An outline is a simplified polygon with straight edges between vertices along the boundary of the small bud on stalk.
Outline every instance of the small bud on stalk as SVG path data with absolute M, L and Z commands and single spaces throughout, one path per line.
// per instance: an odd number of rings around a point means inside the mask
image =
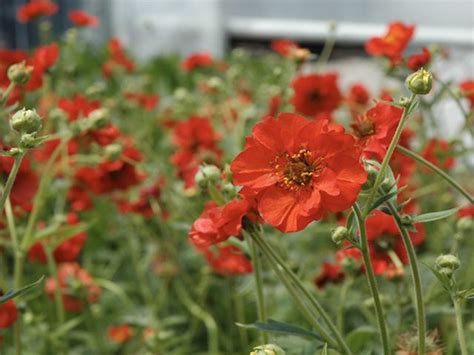
M 431 72 L 425 70 L 425 69 L 421 68 L 416 72 L 407 77 L 406 82 L 407 87 L 412 93 L 420 95 L 424 95 L 428 94 L 431 90 L 432 86 L 432 76 Z
M 331 237 L 333 242 L 337 244 L 339 244 L 350 237 L 350 234 L 347 228 L 342 226 L 337 226 L 332 232 Z
M 202 165 L 196 174 L 195 179 L 196 184 L 202 188 L 206 187 L 210 184 L 214 184 L 218 182 L 221 178 L 221 173 L 220 169 L 213 165 Z
M 11 128 L 20 133 L 35 133 L 39 131 L 42 125 L 40 116 L 37 114 L 36 110 L 27 110 L 24 108 L 15 113 L 10 120 L 10 124 Z
M 274 344 L 264 344 L 266 345 L 261 345 L 254 348 L 252 352 L 248 355 L 285 355 L 286 353 L 283 349 L 278 346 Z
M 442 255 L 437 258 L 436 261 L 436 265 L 441 269 L 445 269 L 443 268 L 449 269 L 453 271 L 457 270 L 460 266 L 460 262 L 459 260 L 456 256 L 449 254 L 445 254 L 447 255 Z
M 31 76 L 32 70 L 33 72 L 33 67 L 25 64 L 25 61 L 19 63 L 11 65 L 8 69 L 7 75 L 9 80 L 14 83 L 18 85 L 22 85 L 26 84 L 29 80 Z

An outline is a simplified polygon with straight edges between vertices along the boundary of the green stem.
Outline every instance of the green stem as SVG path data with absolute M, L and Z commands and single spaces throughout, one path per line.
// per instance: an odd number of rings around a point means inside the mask
M 316 69 L 318 70 L 324 67 L 327 63 L 330 57 L 334 47 L 336 40 L 336 33 L 335 35 L 337 24 L 334 22 L 330 22 L 329 27 L 329 34 L 327 37 L 320 55 L 315 65 Z
M 390 349 L 389 336 L 384 313 L 373 268 L 370 256 L 368 240 L 366 232 L 365 220 L 358 205 L 356 204 L 352 207 L 358 222 L 360 237 L 360 246 L 364 261 L 369 288 L 374 301 L 375 308 L 380 334 L 381 340 L 384 352 L 385 355 L 390 355 Z
M 251 238 L 246 238 L 250 245 L 251 257 L 254 270 L 255 282 L 257 297 L 257 308 L 259 320 L 264 323 L 267 319 L 265 304 L 264 294 L 263 289 L 261 262 L 260 258 L 258 254 L 254 240 Z M 261 339 L 264 345 L 268 343 L 268 336 L 266 332 L 262 330 L 261 335 Z
M 44 248 L 47 259 L 47 263 L 50 275 L 54 278 L 56 285 L 54 295 L 57 316 L 58 326 L 64 323 L 65 316 L 63 304 L 62 300 L 60 282 L 56 262 L 55 262 L 53 253 L 50 246 L 43 244 L 43 248 Z
M 472 204 L 474 204 L 474 197 L 469 194 L 461 185 L 442 170 L 435 165 L 425 159 L 414 152 L 408 149 L 401 146 L 397 146 L 397 149 L 403 154 L 413 159 L 419 163 L 425 166 L 438 175 L 449 184 L 465 197 Z
M 352 354 L 344 339 L 331 319 L 324 309 L 314 296 L 307 289 L 302 282 L 287 265 L 281 257 L 266 240 L 257 233 L 251 235 L 253 239 L 259 241 L 259 245 L 264 248 L 267 252 L 283 270 L 288 277 L 307 300 L 313 308 L 316 313 L 319 314 L 336 338 L 337 343 L 339 344 L 340 350 L 348 354 Z
M 0 199 L 0 213 L 2 213 L 4 209 L 6 201 L 10 193 L 13 186 L 19 169 L 22 161 L 25 155 L 26 155 L 26 151 L 23 151 L 14 158 L 14 163 L 7 179 L 2 195 Z
M 7 197 L 5 208 L 7 223 L 7 225 L 11 239 L 14 252 L 18 251 L 19 246 L 18 242 L 18 238 L 16 230 L 13 212 L 11 202 L 9 197 Z
M 377 194 L 379 188 L 383 180 L 391 158 L 396 148 L 404 127 L 406 121 L 408 117 L 408 113 L 414 102 L 416 95 L 412 94 L 407 105 L 404 110 L 401 118 L 385 155 L 379 171 L 377 175 L 373 186 L 367 199 L 363 214 L 363 216 L 367 216 L 370 211 L 371 206 Z
M 462 308 L 460 303 L 460 299 L 457 297 L 453 297 L 453 301 L 454 305 L 456 322 L 458 337 L 461 353 L 463 355 L 468 355 L 468 351 L 465 337 L 464 333 L 462 317 Z
M 0 106 L 3 106 L 7 101 L 9 97 L 13 91 L 14 87 L 15 87 L 15 83 L 14 82 L 10 82 L 9 86 L 7 88 L 4 92 L 2 96 L 1 97 L 0 102 Z
M 239 291 L 234 278 L 230 278 L 230 286 L 231 288 L 235 313 L 235 315 L 237 322 L 244 324 L 246 323 L 245 310 L 243 302 L 243 295 Z M 248 334 L 246 329 L 242 327 L 238 327 L 239 336 L 240 340 L 240 345 L 242 349 L 248 349 L 248 342 L 249 344 Z
M 397 210 L 392 203 L 388 200 L 387 205 L 395 220 L 402 237 L 408 255 L 413 282 L 413 285 L 415 293 L 416 307 L 417 317 L 418 339 L 418 350 L 419 354 L 425 354 L 425 347 L 426 325 L 422 285 L 415 249 L 409 234 L 405 227 L 403 226 L 401 218 Z
M 343 333 L 344 335 L 344 313 L 347 296 L 349 290 L 353 283 L 353 279 L 350 275 L 344 282 L 340 291 L 339 307 L 338 311 L 337 320 L 337 324 L 338 328 L 342 335 Z

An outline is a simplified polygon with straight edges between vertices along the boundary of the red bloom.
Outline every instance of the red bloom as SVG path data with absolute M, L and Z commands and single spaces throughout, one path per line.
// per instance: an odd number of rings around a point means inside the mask
M 342 271 L 342 266 L 338 264 L 332 264 L 328 262 L 324 262 L 320 273 L 314 280 L 314 282 L 318 288 L 323 288 L 328 282 L 337 283 L 343 280 L 345 275 Z
M 397 226 L 392 216 L 386 214 L 376 209 L 372 215 L 368 217 L 366 222 L 367 234 L 373 267 L 374 271 L 377 275 L 384 274 L 388 271 L 394 269 L 400 269 L 396 262 L 400 262 L 405 265 L 408 264 L 408 256 Z M 410 236 L 414 245 L 420 245 L 424 240 L 424 226 L 421 224 L 416 224 L 417 232 L 410 232 Z
M 281 100 L 282 102 L 280 95 L 274 95 L 276 96 L 272 96 L 269 101 L 269 106 L 267 115 L 270 116 L 276 116 L 279 112 L 279 111 L 281 104 Z
M 89 273 L 83 269 L 76 263 L 64 263 L 59 265 L 58 271 L 59 285 L 65 310 L 69 312 L 80 312 L 86 303 L 93 303 L 97 301 L 101 293 L 101 289 L 96 284 Z M 53 300 L 56 287 L 58 286 L 54 278 L 52 277 L 47 279 L 45 286 L 45 290 L 48 296 Z
M 135 101 L 142 106 L 145 110 L 150 111 L 152 111 L 157 105 L 159 101 L 159 96 L 157 95 L 142 93 L 138 93 L 128 92 L 124 94 L 125 98 L 126 98 L 132 101 Z
M 474 205 L 471 205 L 464 207 L 459 210 L 458 212 L 458 216 L 461 217 L 474 217 Z
M 358 83 L 353 85 L 352 85 L 349 90 L 349 94 L 347 98 L 348 103 L 351 105 L 366 105 L 369 103 L 370 95 L 367 89 L 363 84 Z
M 408 58 L 407 63 L 407 67 L 413 71 L 416 71 L 421 68 L 426 66 L 430 61 L 431 59 L 431 55 L 430 51 L 426 48 L 423 48 L 421 53 L 417 53 L 413 54 Z
M 299 76 L 293 80 L 292 85 L 294 91 L 294 95 L 291 101 L 297 112 L 310 116 L 325 112 L 332 112 L 338 107 L 342 100 L 341 94 L 337 85 L 337 75 L 333 73 L 329 73 L 327 74 L 312 74 Z
M 150 218 L 155 216 L 155 212 L 152 207 L 151 201 L 155 200 L 159 205 L 159 201 L 164 185 L 164 179 L 159 179 L 152 185 L 142 189 L 140 191 L 139 199 L 133 202 L 122 201 L 118 201 L 121 212 L 126 213 L 137 213 L 142 215 L 146 218 Z M 168 217 L 168 213 L 160 205 L 161 211 L 161 215 L 164 219 Z
M 86 117 L 93 111 L 100 108 L 100 102 L 96 100 L 88 101 L 85 97 L 80 95 L 77 95 L 69 99 L 65 98 L 59 100 L 58 107 L 68 113 L 69 119 L 70 121 L 74 121 L 81 117 Z
M 398 187 L 399 187 L 408 185 L 414 172 L 416 168 L 416 164 L 414 160 L 401 153 L 397 150 L 395 150 L 391 158 L 390 162 L 390 166 L 394 174 L 395 178 L 399 179 Z M 410 140 L 414 133 L 406 127 L 402 133 L 398 144 L 406 148 L 410 149 Z
M 53 255 L 54 259 L 57 263 L 66 262 L 71 262 L 76 260 L 87 238 L 87 234 L 85 232 L 81 232 L 64 241 L 55 248 Z M 43 245 L 43 242 L 36 242 L 28 251 L 28 259 L 32 262 L 37 261 L 44 264 L 47 262 L 47 259 Z M 67 217 L 67 222 L 70 226 L 79 223 L 78 216 L 74 213 L 69 213 Z M 48 242 L 50 241 L 43 241 Z
M 18 313 L 15 301 L 13 300 L 9 300 L 5 302 L 0 304 L 0 329 L 3 328 L 7 328 L 14 324 L 16 321 L 18 317 Z
M 117 66 L 123 67 L 126 71 L 131 72 L 135 69 L 135 64 L 127 55 L 119 39 L 114 37 L 114 38 L 110 39 L 108 43 L 108 47 L 111 57 L 111 59 L 103 64 L 102 70 L 105 77 L 111 77 L 114 69 Z
M 33 66 L 33 71 L 30 79 L 26 85 L 25 88 L 30 91 L 37 90 L 42 86 L 43 82 L 43 76 L 46 71 L 55 64 L 59 56 L 59 47 L 57 43 L 52 43 L 52 44 L 36 48 L 28 62 L 29 65 Z
M 469 101 L 471 109 L 474 108 L 474 80 L 468 80 L 461 82 L 459 86 L 463 94 Z
M 404 110 L 400 108 L 387 103 L 379 102 L 376 106 L 367 111 L 367 113 L 363 115 L 357 115 L 354 120 L 355 122 L 351 125 L 359 144 L 363 147 L 365 154 L 372 158 L 383 159 L 387 148 L 395 132 L 395 131 Z
M 455 161 L 454 157 L 451 156 L 450 146 L 448 142 L 441 139 L 431 138 L 421 154 L 423 158 L 424 158 L 433 164 L 444 169 L 448 170 L 454 167 Z M 432 172 L 428 169 L 424 167 L 423 171 L 428 172 Z
M 225 276 L 236 275 L 251 273 L 253 270 L 252 265 L 248 258 L 243 254 L 241 250 L 234 246 L 226 246 L 222 247 L 218 247 L 217 255 L 208 249 L 205 253 L 207 260 L 212 268 L 214 272 Z
M 239 236 L 242 226 L 242 219 L 248 211 L 250 206 L 245 200 L 234 200 L 219 208 L 215 203 L 211 202 L 206 205 L 204 210 L 200 217 L 194 222 L 189 233 L 190 240 L 198 249 L 202 249 L 226 240 L 232 236 Z
M 267 223 L 285 232 L 301 230 L 314 220 L 322 218 L 325 213 L 342 211 L 352 206 L 357 198 L 361 185 L 366 181 L 366 173 L 360 161 L 360 150 L 356 147 L 354 138 L 342 131 L 333 129 L 325 122 L 315 122 L 293 114 L 281 113 L 278 118 L 268 117 L 254 127 L 252 136 L 248 138 L 245 149 L 230 164 L 235 184 L 247 187 L 257 193 L 257 207 L 260 214 Z
M 278 39 L 280 40 L 275 40 L 271 42 L 271 46 L 272 50 L 273 50 L 282 56 L 287 57 L 289 57 L 296 49 L 300 48 L 298 44 L 293 41 L 286 39 Z
M 209 53 L 205 52 L 200 52 L 202 53 L 196 53 L 191 55 L 186 59 L 184 60 L 182 64 L 182 68 L 188 71 L 190 71 L 194 70 L 198 68 L 203 68 L 212 66 L 214 63 L 214 61 L 212 57 Z
M 99 25 L 99 18 L 95 16 L 93 16 L 84 11 L 80 10 L 73 10 L 69 11 L 68 16 L 69 20 L 75 25 L 80 27 L 84 27 L 88 26 L 95 27 Z
M 408 26 L 400 22 L 391 22 L 387 32 L 383 37 L 372 37 L 365 45 L 365 49 L 368 54 L 375 56 L 386 56 L 393 64 L 397 64 L 400 60 L 403 52 L 412 38 L 416 26 Z
M 17 19 L 19 22 L 26 23 L 30 21 L 35 19 L 40 16 L 49 16 L 53 15 L 58 12 L 59 7 L 55 3 L 48 0 L 30 0 L 30 2 L 19 7 L 17 13 Z
M 108 336 L 112 342 L 119 344 L 122 344 L 127 342 L 132 339 L 134 333 L 132 328 L 126 324 L 122 324 L 122 325 L 113 326 L 109 326 L 107 332 Z

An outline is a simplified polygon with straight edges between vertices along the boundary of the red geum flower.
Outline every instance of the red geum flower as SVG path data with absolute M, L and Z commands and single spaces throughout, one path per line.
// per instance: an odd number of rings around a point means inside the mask
M 86 303 L 93 303 L 97 301 L 101 294 L 101 290 L 94 281 L 89 273 L 83 269 L 76 263 L 64 263 L 59 265 L 58 270 L 59 287 L 61 292 L 63 304 L 66 311 L 76 313 L 82 310 Z M 53 300 L 57 284 L 55 278 L 51 277 L 47 279 L 45 286 L 45 290 L 48 296 Z
M 146 110 L 148 111 L 152 111 L 157 105 L 159 101 L 159 97 L 158 95 L 142 93 L 127 92 L 125 93 L 124 94 L 125 98 L 136 102 L 140 105 Z
M 234 246 L 223 246 L 217 248 L 217 254 L 210 250 L 205 250 L 205 255 L 207 260 L 209 264 L 212 268 L 214 272 L 225 276 L 240 275 L 250 273 L 253 271 L 252 265 L 250 261 L 244 254 L 240 249 Z
M 414 160 L 401 153 L 397 150 L 395 150 L 391 158 L 390 162 L 390 166 L 393 172 L 395 177 L 399 180 L 398 185 L 399 187 L 408 185 L 411 180 L 412 175 L 416 168 L 416 164 Z M 410 142 L 411 138 L 415 133 L 406 127 L 402 133 L 398 145 L 402 146 L 408 149 L 411 149 L 411 146 Z
M 460 83 L 459 87 L 464 96 L 467 98 L 470 104 L 471 109 L 474 108 L 474 80 L 467 80 Z
M 18 317 L 18 313 L 15 301 L 13 300 L 9 300 L 5 302 L 0 304 L 0 329 L 3 328 L 7 328 L 14 324 L 16 321 Z
M 75 25 L 81 27 L 86 27 L 88 26 L 95 27 L 99 25 L 99 18 L 95 16 L 91 15 L 84 11 L 80 10 L 72 10 L 68 12 L 68 17 L 71 22 Z
M 123 67 L 126 71 L 131 72 L 135 69 L 135 64 L 127 55 L 119 39 L 115 37 L 109 40 L 108 45 L 108 49 L 111 56 L 110 60 L 104 63 L 102 70 L 105 77 L 111 77 L 114 69 L 117 66 Z
M 168 217 L 168 213 L 160 204 L 160 198 L 165 182 L 163 178 L 159 178 L 151 186 L 140 189 L 139 199 L 133 202 L 123 201 L 117 201 L 119 205 L 120 211 L 123 213 L 136 213 L 140 214 L 146 218 L 150 218 L 155 216 L 155 212 L 152 207 L 152 200 L 156 201 L 160 208 L 161 216 L 166 219 Z
M 92 112 L 97 109 L 101 106 L 100 102 L 98 100 L 94 100 L 88 101 L 83 95 L 77 95 L 71 98 L 64 98 L 60 99 L 58 103 L 58 107 L 68 113 L 69 119 L 71 121 L 75 121 L 81 116 L 86 117 Z
M 393 268 L 400 269 L 398 264 L 399 262 L 404 265 L 408 264 L 408 259 L 407 252 L 397 226 L 392 216 L 386 214 L 376 209 L 366 220 L 367 235 L 372 262 L 375 274 L 379 275 L 384 274 Z M 410 236 L 412 243 L 417 246 L 424 242 L 424 226 L 421 224 L 415 224 L 417 232 L 410 232 Z
M 39 47 L 34 51 L 30 59 L 28 60 L 28 64 L 32 66 L 33 69 L 30 80 L 28 82 L 25 86 L 26 90 L 33 91 L 38 89 L 42 87 L 43 81 L 43 76 L 45 72 L 55 64 L 59 56 L 59 47 L 57 43 L 52 43 L 52 44 Z
M 348 97 L 347 95 L 347 100 L 350 106 L 359 105 L 364 106 L 368 104 L 370 99 L 370 94 L 367 89 L 364 85 L 360 83 L 356 83 L 350 87 Z
M 213 202 L 207 203 L 203 212 L 199 218 L 194 222 L 189 233 L 190 242 L 200 249 L 206 248 L 226 240 L 232 236 L 239 236 L 241 231 L 243 218 L 249 210 L 250 207 L 248 202 L 244 200 L 233 200 L 223 206 L 218 206 Z
M 30 0 L 30 2 L 19 7 L 17 13 L 17 19 L 19 22 L 26 23 L 37 18 L 41 16 L 51 16 L 55 14 L 59 9 L 58 5 L 53 2 L 49 0 Z
M 450 148 L 450 144 L 446 141 L 441 139 L 433 138 L 428 141 L 428 142 L 423 151 L 421 156 L 433 164 L 441 168 L 448 170 L 454 167 L 455 161 Z M 432 172 L 428 168 L 424 168 L 423 171 L 430 173 Z
M 388 58 L 394 66 L 400 62 L 403 52 L 409 43 L 414 33 L 415 26 L 406 25 L 400 22 L 391 22 L 387 32 L 383 37 L 374 37 L 368 40 L 365 45 L 365 49 L 368 54 L 375 56 L 383 56 Z
M 302 75 L 294 79 L 292 83 L 292 86 L 294 90 L 294 95 L 291 101 L 297 112 L 310 116 L 315 115 L 319 113 L 332 112 L 338 107 L 342 100 L 342 96 L 337 85 L 337 74 L 331 73 L 326 74 L 314 74 Z
M 190 71 L 194 70 L 198 68 L 204 68 L 212 66 L 214 63 L 214 61 L 212 57 L 209 53 L 205 52 L 200 52 L 202 53 L 195 53 L 191 55 L 182 62 L 182 68 L 188 71 Z
M 364 153 L 369 158 L 383 159 L 387 148 L 394 134 L 399 121 L 403 113 L 403 109 L 384 102 L 379 102 L 372 108 L 362 115 L 355 115 L 354 122 L 351 126 L 360 146 L 363 147 Z
M 430 51 L 426 48 L 423 48 L 421 52 L 422 53 L 416 53 L 411 55 L 407 60 L 407 66 L 410 70 L 415 71 L 419 70 L 421 68 L 426 66 L 431 60 L 431 55 Z
M 113 342 L 118 344 L 122 344 L 127 342 L 132 339 L 132 338 L 134 334 L 133 330 L 130 326 L 126 324 L 122 324 L 122 325 L 113 326 L 109 326 L 107 330 L 107 332 L 109 339 Z
M 80 253 L 87 238 L 87 232 L 81 232 L 64 241 L 57 246 L 53 252 L 54 260 L 58 263 L 75 261 Z M 42 243 L 49 243 L 49 240 L 41 242 L 37 242 L 31 246 L 28 252 L 28 258 L 30 262 L 37 261 L 44 264 L 47 262 L 46 254 Z M 79 223 L 78 216 L 74 213 L 69 213 L 67 216 L 67 223 L 72 226 Z
M 296 49 L 300 48 L 298 44 L 293 41 L 286 39 L 280 39 L 278 40 L 273 40 L 271 43 L 271 49 L 273 50 L 282 56 L 287 57 L 289 57 Z
M 356 200 L 362 184 L 366 181 L 366 173 L 360 161 L 361 150 L 357 148 L 353 137 L 341 131 L 334 130 L 324 121 L 315 122 L 290 113 L 281 113 L 278 118 L 268 117 L 254 127 L 252 136 L 248 138 L 244 149 L 230 164 L 235 184 L 249 188 L 257 193 L 256 201 L 258 212 L 266 222 L 284 232 L 300 231 L 313 221 L 322 218 L 325 213 L 342 211 L 350 207 Z
M 336 263 L 323 262 L 320 273 L 314 280 L 315 285 L 319 288 L 323 288 L 328 282 L 335 283 L 341 282 L 344 279 L 345 275 L 342 271 L 342 266 Z
M 474 205 L 470 205 L 462 208 L 458 211 L 458 216 L 461 217 L 474 217 Z

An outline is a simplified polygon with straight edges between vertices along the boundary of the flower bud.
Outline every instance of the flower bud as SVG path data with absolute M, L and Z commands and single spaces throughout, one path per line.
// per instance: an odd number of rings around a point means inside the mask
M 280 347 L 274 344 L 264 344 L 266 345 L 261 345 L 253 348 L 254 351 L 251 352 L 250 355 L 284 355 L 286 354 L 284 350 Z
M 105 155 L 107 159 L 111 160 L 115 160 L 119 159 L 123 150 L 123 147 L 119 144 L 110 144 L 105 147 Z
M 214 184 L 221 180 L 221 173 L 220 169 L 213 165 L 201 165 L 197 173 L 196 172 L 195 180 L 196 184 L 202 188 L 204 188 L 210 184 Z
M 459 219 L 457 223 L 457 228 L 460 232 L 464 233 L 465 232 L 469 232 L 474 226 L 474 219 L 470 217 L 463 217 Z
M 31 76 L 32 70 L 33 72 L 33 67 L 25 64 L 25 60 L 21 62 L 16 64 L 11 65 L 8 69 L 7 75 L 9 80 L 14 83 L 20 85 L 26 84 L 29 80 Z
M 91 120 L 94 128 L 103 128 L 109 123 L 110 119 L 109 110 L 105 108 L 101 108 L 93 111 L 89 114 L 88 119 L 89 120 Z
M 19 144 L 21 148 L 28 149 L 30 149 L 34 148 L 39 144 L 37 136 L 36 138 L 36 133 L 25 133 L 21 136 Z
M 431 90 L 432 86 L 432 73 L 422 68 L 407 77 L 406 82 L 407 87 L 412 93 L 420 95 L 424 95 L 428 94 Z
M 436 264 L 438 268 L 443 269 L 449 269 L 453 271 L 457 270 L 460 266 L 460 261 L 456 256 L 449 254 L 445 254 L 447 255 L 442 255 L 437 258 L 436 260 Z
M 337 244 L 339 244 L 350 237 L 350 234 L 347 228 L 342 226 L 337 226 L 332 232 L 331 237 L 333 242 Z
M 36 110 L 27 110 L 24 108 L 15 113 L 10 119 L 10 124 L 11 128 L 20 133 L 34 133 L 40 130 L 42 125 L 40 116 L 36 112 Z

